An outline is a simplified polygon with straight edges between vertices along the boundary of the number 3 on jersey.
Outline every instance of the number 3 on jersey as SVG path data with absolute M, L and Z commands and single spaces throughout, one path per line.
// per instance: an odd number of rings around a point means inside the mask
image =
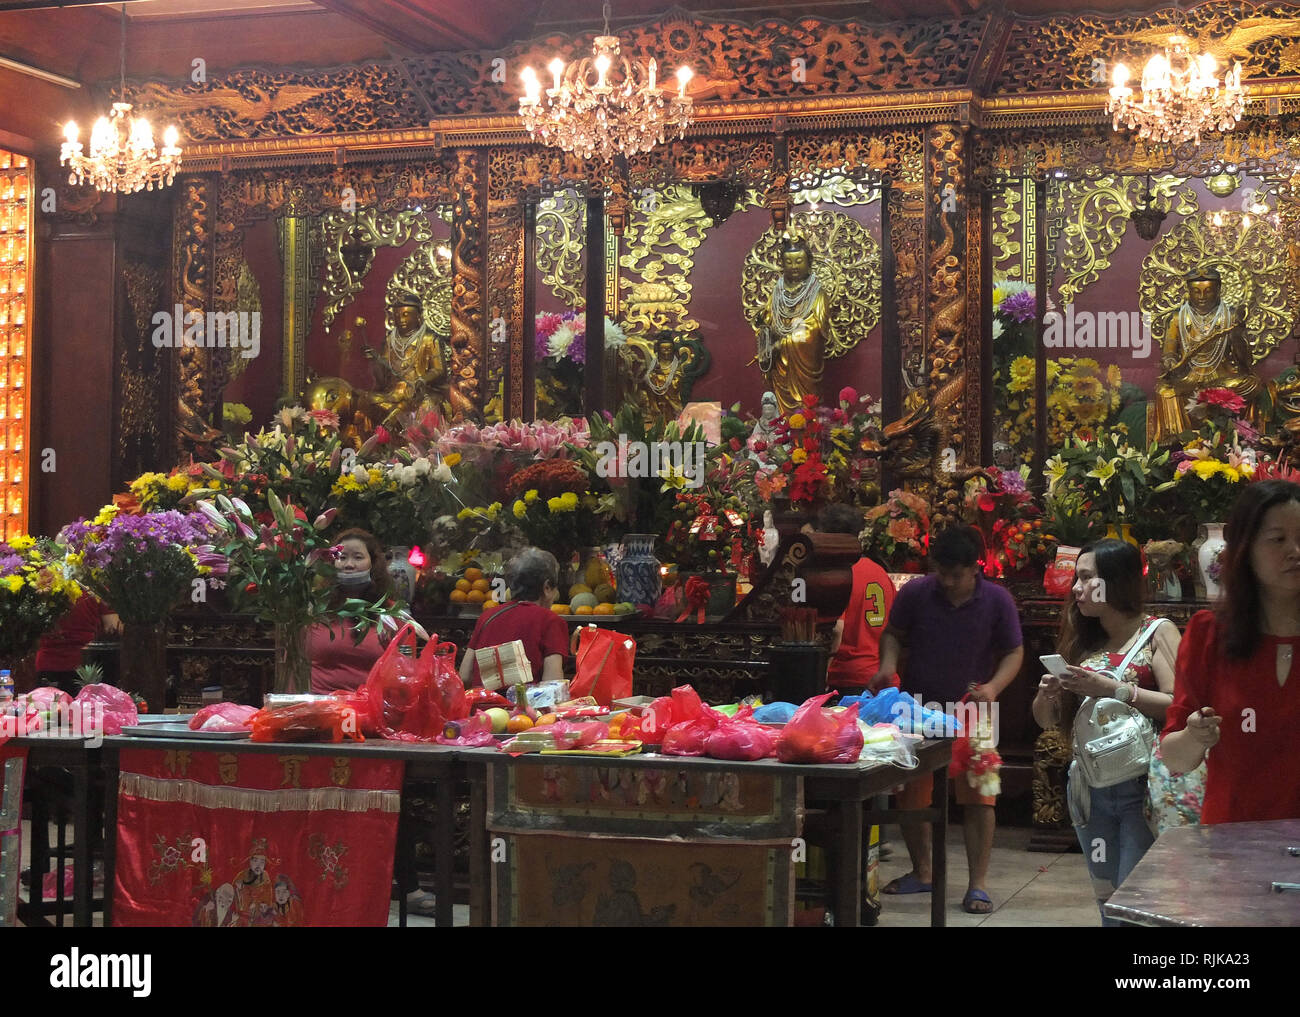
M 886 622 L 885 605 L 885 595 L 880 583 L 869 583 L 864 592 L 864 620 L 869 627 L 878 628 Z

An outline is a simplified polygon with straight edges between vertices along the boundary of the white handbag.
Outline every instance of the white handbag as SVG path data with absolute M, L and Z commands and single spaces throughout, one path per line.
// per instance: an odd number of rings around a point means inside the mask
M 1099 788 L 1109 787 L 1146 775 L 1150 766 L 1155 730 L 1147 716 L 1127 704 L 1111 697 L 1085 698 L 1074 726 L 1075 753 L 1081 777 L 1088 786 Z M 1164 619 L 1155 619 L 1138 637 L 1119 666 L 1113 671 L 1102 672 L 1120 681 L 1132 660 L 1154 633 Z

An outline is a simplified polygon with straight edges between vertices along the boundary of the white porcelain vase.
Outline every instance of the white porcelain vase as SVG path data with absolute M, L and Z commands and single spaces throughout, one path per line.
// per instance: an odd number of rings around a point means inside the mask
M 1223 535 L 1223 523 L 1204 523 L 1200 528 L 1205 538 L 1197 552 L 1198 575 L 1204 587 L 1206 599 L 1216 599 L 1220 594 L 1220 583 L 1215 577 L 1218 573 L 1217 560 L 1221 565 L 1221 556 L 1226 544 Z

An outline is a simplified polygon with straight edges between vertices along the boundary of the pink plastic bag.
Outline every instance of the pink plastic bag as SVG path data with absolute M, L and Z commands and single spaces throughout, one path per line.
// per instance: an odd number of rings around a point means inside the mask
M 239 704 L 223 702 L 204 707 L 190 719 L 189 726 L 192 730 L 215 731 L 239 731 L 251 729 L 252 717 L 258 710 L 253 707 Z
M 836 693 L 832 692 L 810 698 L 802 704 L 784 728 L 776 745 L 777 758 L 782 762 L 811 764 L 832 763 L 851 763 L 858 761 L 865 739 L 857 725 L 858 713 L 856 704 L 841 712 L 836 713 L 823 708 L 823 704 Z
M 673 726 L 664 736 L 662 750 L 665 755 L 694 756 L 705 755 L 707 738 L 718 728 L 722 717 L 713 710 L 708 711 L 699 717 Z
M 102 724 L 103 734 L 107 736 L 120 735 L 123 727 L 135 726 L 138 722 L 138 710 L 129 694 L 113 686 L 105 684 L 89 684 L 81 688 L 74 702 L 87 712 L 87 717 L 83 719 L 83 724 L 95 715 L 88 711 L 102 708 Z
M 776 733 L 752 720 L 752 707 L 745 706 L 733 717 L 722 721 L 705 739 L 705 755 L 716 759 L 738 761 L 750 761 L 768 757 L 773 754 L 776 744 Z
M 559 721 L 549 727 L 554 736 L 557 749 L 575 749 L 609 738 L 609 728 L 607 724 L 597 721 L 579 722 Z
M 446 721 L 444 731 L 434 739 L 437 744 L 464 747 L 483 747 L 496 744 L 492 729 L 491 719 L 484 711 L 466 718 Z

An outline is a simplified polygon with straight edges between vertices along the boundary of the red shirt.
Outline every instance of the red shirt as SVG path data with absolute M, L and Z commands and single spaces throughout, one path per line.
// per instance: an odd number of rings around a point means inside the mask
M 540 680 L 545 657 L 555 654 L 567 657 L 569 649 L 569 626 L 559 615 L 532 602 L 514 601 L 481 616 L 476 624 L 465 652 L 511 642 L 517 639 L 522 641 L 533 673 L 534 681 Z M 474 668 L 475 684 L 481 684 L 476 662 Z
M 1219 625 L 1212 611 L 1200 611 L 1191 619 L 1179 647 L 1174 695 L 1162 737 L 1185 728 L 1189 715 L 1207 705 L 1222 717 L 1219 742 L 1209 751 L 1202 817 L 1203 825 L 1300 818 L 1300 756 L 1295 747 L 1295 732 L 1300 729 L 1300 675 L 1293 673 L 1281 687 L 1276 678 L 1276 658 L 1278 645 L 1296 645 L 1300 639 L 1260 635 L 1253 655 L 1243 661 L 1221 655 L 1218 647 Z
M 372 626 L 360 644 L 355 643 L 353 624 L 347 621 L 338 621 L 333 626 L 319 625 L 312 626 L 308 634 L 308 654 L 312 664 L 311 677 L 311 693 L 326 694 L 336 691 L 352 691 L 364 684 L 373 666 L 384 651 L 378 639 L 378 630 Z M 329 638 L 332 629 L 333 639 Z
M 37 671 L 73 671 L 82 664 L 82 650 L 98 633 L 101 617 L 113 613 L 109 607 L 90 594 L 84 593 L 52 630 L 40 639 L 35 665 Z
M 850 599 L 842 618 L 844 624 L 841 645 L 828 666 L 827 687 L 844 691 L 863 689 L 878 670 L 880 640 L 895 597 L 895 589 L 885 570 L 869 558 L 863 557 L 853 568 L 853 583 Z

